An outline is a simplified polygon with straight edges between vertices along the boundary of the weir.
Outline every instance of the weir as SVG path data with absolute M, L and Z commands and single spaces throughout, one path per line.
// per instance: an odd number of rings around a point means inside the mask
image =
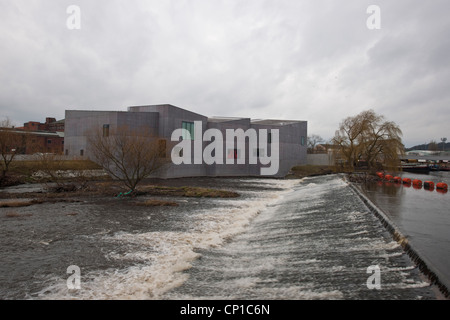
M 448 284 L 443 283 L 441 280 L 442 277 L 438 271 L 433 269 L 432 265 L 426 258 L 422 256 L 412 247 L 407 238 L 391 220 L 387 216 L 384 212 L 380 209 L 370 200 L 352 183 L 346 179 L 345 180 L 352 190 L 353 190 L 369 209 L 380 221 L 396 242 L 400 244 L 403 249 L 414 263 L 418 266 L 419 270 L 426 276 L 432 285 L 436 285 L 444 296 L 449 299 L 450 295 L 450 292 L 448 288 Z
M 344 180 L 338 175 L 304 178 L 275 203 L 255 217 L 244 231 L 221 246 L 199 251 L 201 258 L 192 262 L 192 268 L 184 272 L 189 276 L 182 285 L 167 292 L 162 298 L 169 299 L 213 298 L 220 300 L 263 299 L 308 300 L 325 299 L 420 299 L 436 299 L 438 289 L 430 284 L 396 241 L 393 241 L 390 235 Z M 374 267 L 381 272 L 381 279 L 374 281 L 381 286 L 373 286 L 367 271 Z

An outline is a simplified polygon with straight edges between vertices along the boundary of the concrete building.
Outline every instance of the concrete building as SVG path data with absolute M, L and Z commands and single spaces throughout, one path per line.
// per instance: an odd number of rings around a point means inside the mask
M 106 133 L 114 128 L 125 126 L 130 130 L 143 127 L 152 129 L 159 139 L 163 139 L 168 147 L 167 157 L 171 157 L 172 153 L 176 151 L 178 141 L 172 141 L 172 135 L 176 129 L 185 129 L 191 133 L 191 145 L 194 151 L 196 142 L 202 151 L 213 141 L 205 139 L 204 132 L 211 132 L 222 133 L 225 142 L 227 134 L 227 129 L 242 129 L 244 133 L 265 131 L 267 135 L 262 139 L 267 139 L 267 148 L 260 148 L 251 144 L 250 138 L 244 139 L 245 146 L 240 145 L 233 139 L 223 144 L 223 161 L 209 164 L 204 161 L 199 161 L 198 154 L 192 151 L 190 164 L 184 163 L 177 165 L 171 162 L 156 176 L 163 178 L 202 176 L 261 176 L 262 169 L 271 166 L 261 160 L 256 163 L 251 163 L 252 156 L 261 159 L 270 155 L 273 162 L 277 161 L 278 169 L 272 176 L 277 177 L 285 176 L 294 165 L 306 164 L 306 152 L 307 122 L 290 120 L 253 120 L 249 118 L 210 118 L 169 104 L 161 105 L 137 106 L 129 107 L 127 111 L 99 111 L 67 110 L 65 118 L 65 154 L 69 156 L 80 156 L 89 157 L 88 136 L 89 132 L 100 129 Z M 233 164 L 227 163 L 233 157 Z M 260 135 L 258 142 L 263 142 Z M 276 129 L 278 137 L 274 134 Z

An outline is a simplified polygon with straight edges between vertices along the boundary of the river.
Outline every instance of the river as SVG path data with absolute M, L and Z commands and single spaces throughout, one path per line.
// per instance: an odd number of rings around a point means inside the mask
M 385 182 L 378 183 L 368 183 L 362 186 L 364 192 L 374 204 L 384 212 L 398 229 L 407 237 L 408 241 L 419 255 L 430 264 L 430 268 L 438 275 L 440 280 L 450 289 L 450 194 L 436 189 L 427 189 L 423 187 L 417 188 L 408 185 Z M 402 178 L 418 179 L 422 181 L 442 182 L 450 184 L 450 171 L 439 171 L 426 174 L 421 174 L 405 172 L 401 174 Z
M 215 199 L 170 198 L 179 203 L 179 207 L 136 207 L 131 200 L 87 198 L 73 203 L 47 203 L 21 208 L 0 208 L 0 252 L 2 259 L 0 266 L 0 299 L 142 299 L 165 300 L 196 299 L 274 299 L 295 300 L 338 299 L 347 300 L 370 299 L 437 299 L 436 287 L 432 286 L 345 180 L 339 174 L 298 180 L 218 178 L 186 179 L 186 183 L 232 190 L 241 193 L 241 198 Z M 80 286 L 75 288 L 68 286 L 73 276 L 71 266 L 76 266 L 81 273 L 77 274 Z M 379 269 L 379 287 L 369 286 L 373 268 Z M 449 195 L 432 194 L 443 199 Z

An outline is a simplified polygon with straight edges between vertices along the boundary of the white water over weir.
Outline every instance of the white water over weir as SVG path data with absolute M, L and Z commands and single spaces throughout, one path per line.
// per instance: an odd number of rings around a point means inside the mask
M 172 299 L 364 299 L 423 299 L 434 298 L 429 282 L 425 280 L 397 242 L 392 240 L 390 236 L 342 178 L 337 176 L 305 179 L 254 219 L 246 230 L 222 246 L 213 249 L 200 251 L 201 259 L 194 261 L 193 267 L 186 272 L 189 277 L 183 285 L 166 293 L 163 298 Z M 370 274 L 367 273 L 370 266 L 378 266 L 380 271 L 381 289 L 369 289 L 367 284 Z

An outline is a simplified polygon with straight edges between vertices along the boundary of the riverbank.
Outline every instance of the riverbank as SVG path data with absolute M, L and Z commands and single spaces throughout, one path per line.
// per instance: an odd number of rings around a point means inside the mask
M 169 199 L 175 197 L 198 198 L 239 198 L 239 193 L 233 191 L 201 186 L 201 181 L 190 179 L 190 181 L 184 181 L 146 180 L 140 186 L 139 190 L 128 196 L 120 182 L 114 181 L 89 181 L 80 189 L 73 187 L 70 183 L 64 187 L 54 184 L 35 184 L 35 190 L 30 192 L 25 188 L 21 192 L 21 185 L 0 190 L 0 208 L 16 208 L 33 206 L 48 203 L 82 202 L 88 199 L 91 201 L 97 199 L 104 201 L 106 197 L 110 197 L 111 201 L 115 198 L 127 198 L 135 200 L 131 205 L 152 206 L 176 206 L 179 204 Z M 15 213 L 7 212 L 5 214 L 10 217 L 17 215 Z M 160 199 L 156 199 L 148 200 L 149 196 Z
M 143 206 L 174 206 L 178 204 L 170 200 L 171 197 L 202 198 L 238 198 L 240 194 L 231 190 L 221 190 L 216 182 L 225 179 L 239 179 L 239 177 L 198 177 L 167 179 L 149 178 L 142 181 L 135 192 L 129 194 L 120 181 L 116 181 L 97 172 L 93 174 L 87 174 L 79 173 L 84 170 L 99 171 L 95 164 L 88 161 L 67 161 L 64 165 L 67 178 L 54 183 L 43 175 L 36 175 L 36 164 L 31 161 L 22 163 L 21 169 L 14 168 L 8 187 L 0 188 L 0 208 L 16 208 L 47 203 L 56 203 L 84 201 L 83 199 L 89 199 L 102 198 L 104 202 L 106 197 L 112 198 L 132 198 L 136 200 L 150 196 L 157 198 L 152 201 L 136 202 L 132 203 Z M 351 181 L 358 182 L 354 179 L 361 179 L 361 175 L 354 175 L 341 168 L 339 169 L 333 166 L 302 165 L 294 167 L 283 180 L 298 180 L 307 177 L 313 177 L 341 173 L 348 173 Z M 7 216 L 17 216 L 15 212 L 8 212 Z M 242 179 L 253 179 L 248 177 L 242 177 Z M 369 175 L 364 174 L 365 180 Z M 23 185 L 24 180 L 29 182 Z
M 306 165 L 297 166 L 293 167 L 285 178 L 288 179 L 301 179 L 307 177 L 311 177 L 332 174 L 341 173 L 346 172 L 342 169 L 338 169 L 337 167 L 333 166 Z
M 62 179 L 58 183 L 54 183 L 51 179 L 35 174 L 36 166 L 33 162 L 22 162 L 23 166 L 20 170 L 15 168 L 7 181 L 6 185 L 0 188 L 0 207 L 19 207 L 21 203 L 25 206 L 47 202 L 63 202 L 70 198 L 117 197 L 127 195 L 128 190 L 124 189 L 121 183 L 99 174 L 91 175 L 84 175 L 81 183 L 77 177 L 73 178 Z M 239 197 L 238 193 L 228 190 L 221 190 L 215 182 L 221 179 L 235 179 L 240 177 L 194 177 L 192 178 L 158 179 L 151 178 L 146 179 L 139 185 L 137 191 L 131 194 L 135 197 L 142 196 L 187 197 L 226 198 Z M 307 165 L 294 167 L 284 179 L 297 179 L 332 174 L 339 172 L 336 168 L 327 166 L 320 166 Z M 66 172 L 78 172 L 82 169 L 97 170 L 94 164 L 84 161 L 69 161 L 64 166 Z M 26 187 L 20 192 L 14 191 L 22 185 L 37 186 L 38 191 L 29 192 Z M 7 199 L 22 199 L 32 199 L 33 200 L 20 202 L 1 201 Z

